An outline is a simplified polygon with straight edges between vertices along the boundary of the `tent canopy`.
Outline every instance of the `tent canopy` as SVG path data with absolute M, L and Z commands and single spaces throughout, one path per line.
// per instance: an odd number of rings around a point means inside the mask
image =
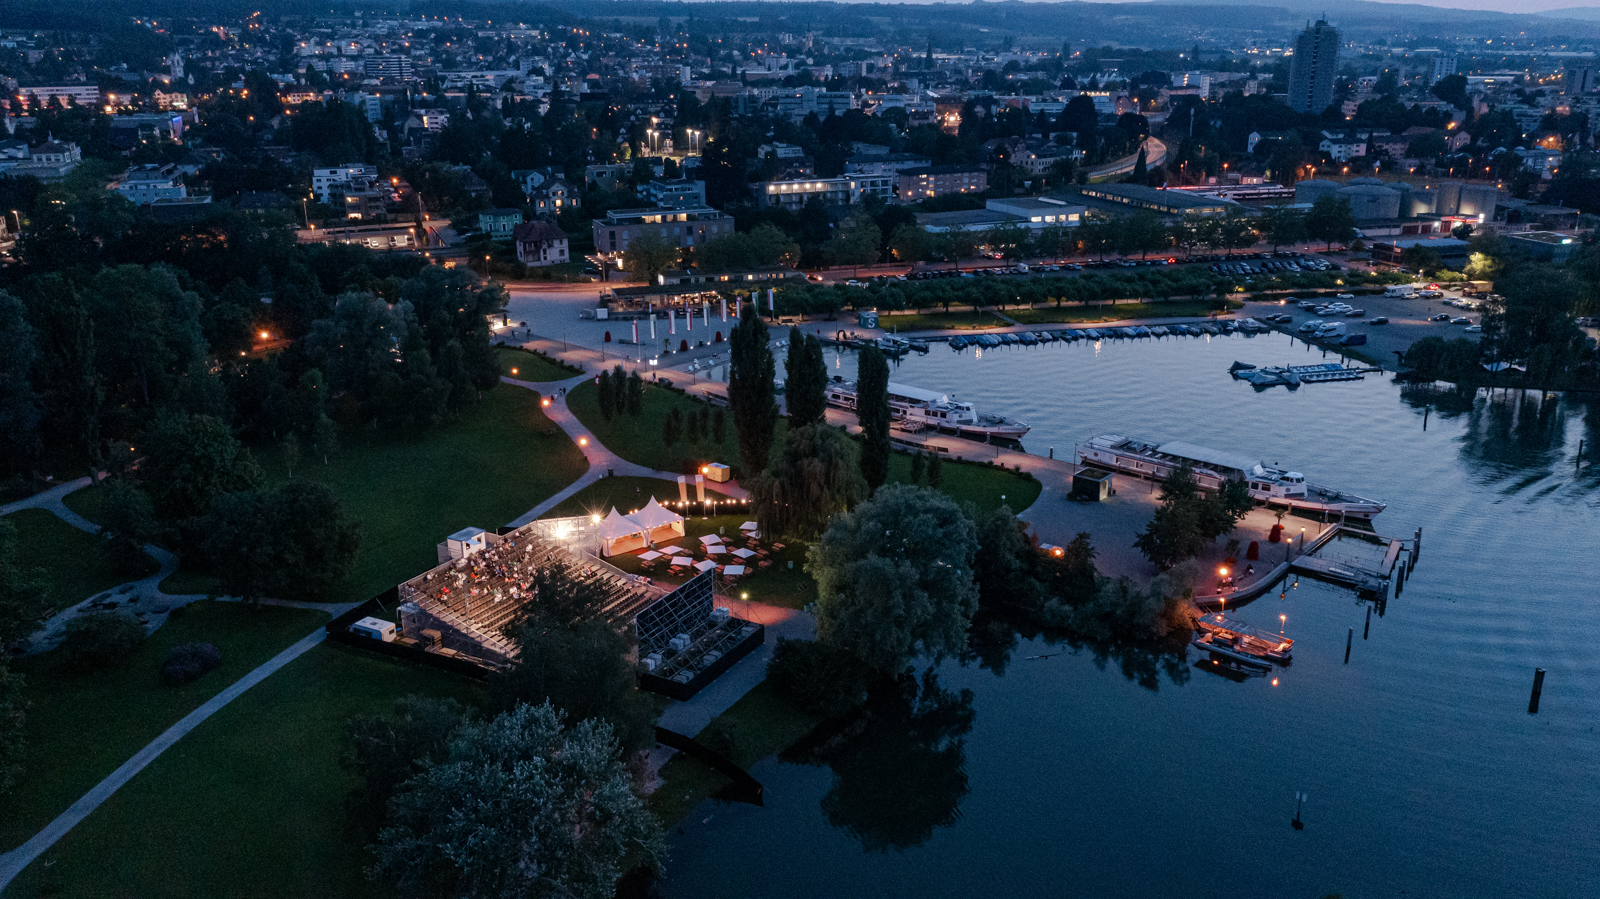
M 621 515 L 613 506 L 608 515 L 598 524 L 600 539 L 607 541 L 611 541 L 642 533 L 648 530 L 626 516 Z
M 683 517 L 659 505 L 653 496 L 642 509 L 628 517 L 641 529 L 653 531 L 658 528 L 683 523 Z

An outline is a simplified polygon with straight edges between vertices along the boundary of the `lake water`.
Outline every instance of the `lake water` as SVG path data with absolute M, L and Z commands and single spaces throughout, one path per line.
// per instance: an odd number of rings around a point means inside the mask
M 1031 639 L 983 650 L 984 663 L 945 663 L 928 690 L 884 711 L 867 732 L 799 759 L 765 759 L 751 771 L 767 787 L 765 808 L 708 801 L 673 836 L 664 893 L 672 897 L 1203 896 L 1594 896 L 1600 888 L 1600 465 L 1574 473 L 1580 438 L 1590 459 L 1600 447 L 1600 405 L 1554 395 L 1429 392 L 1403 388 L 1387 377 L 1258 392 L 1225 372 L 1234 359 L 1260 365 L 1321 361 L 1321 351 L 1273 333 L 1256 337 L 1176 338 L 954 352 L 943 346 L 904 360 L 892 376 L 1031 423 L 1026 447 L 1069 457 L 1073 443 L 1101 433 L 1195 441 L 1303 470 L 1314 480 L 1389 502 L 1374 524 L 1381 535 L 1406 536 L 1424 526 L 1423 552 L 1415 574 L 1361 639 L 1367 606 L 1349 593 L 1303 579 L 1282 601 L 1274 594 L 1239 611 L 1241 619 L 1272 628 L 1283 613 L 1296 643 L 1294 664 L 1274 676 L 1236 682 L 1189 667 L 1149 688 L 1071 648 Z M 1540 714 L 1525 711 L 1535 666 L 1548 669 Z M 1306 793 L 1302 830 L 1292 829 L 1296 792 Z M 829 353 L 840 374 L 852 375 L 853 359 Z M 1346 629 L 1354 627 L 1354 650 L 1344 664 Z

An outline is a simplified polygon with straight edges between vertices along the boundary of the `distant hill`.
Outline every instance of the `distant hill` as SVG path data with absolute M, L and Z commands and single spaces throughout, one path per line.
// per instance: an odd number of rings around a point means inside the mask
M 1575 7 L 1549 10 L 1537 14 L 1547 17 L 1588 21 L 1595 21 L 1600 20 L 1600 7 Z

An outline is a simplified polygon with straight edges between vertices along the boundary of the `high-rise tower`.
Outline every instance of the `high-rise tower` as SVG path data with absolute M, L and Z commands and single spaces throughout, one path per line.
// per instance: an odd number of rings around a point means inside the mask
M 1289 106 L 1299 112 L 1321 113 L 1333 101 L 1333 88 L 1336 75 L 1340 40 L 1338 31 L 1323 19 L 1305 29 L 1297 39 L 1295 53 L 1291 60 L 1288 99 Z

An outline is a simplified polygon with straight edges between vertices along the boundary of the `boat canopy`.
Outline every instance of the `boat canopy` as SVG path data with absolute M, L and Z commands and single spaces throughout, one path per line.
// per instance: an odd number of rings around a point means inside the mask
M 889 381 L 887 385 L 887 392 L 892 396 L 924 403 L 940 404 L 948 402 L 948 398 L 946 394 Z
M 1160 445 L 1158 451 L 1162 454 L 1190 460 L 1213 468 L 1250 474 L 1258 474 L 1261 467 L 1261 461 L 1241 454 L 1225 452 L 1183 441 L 1172 441 Z

